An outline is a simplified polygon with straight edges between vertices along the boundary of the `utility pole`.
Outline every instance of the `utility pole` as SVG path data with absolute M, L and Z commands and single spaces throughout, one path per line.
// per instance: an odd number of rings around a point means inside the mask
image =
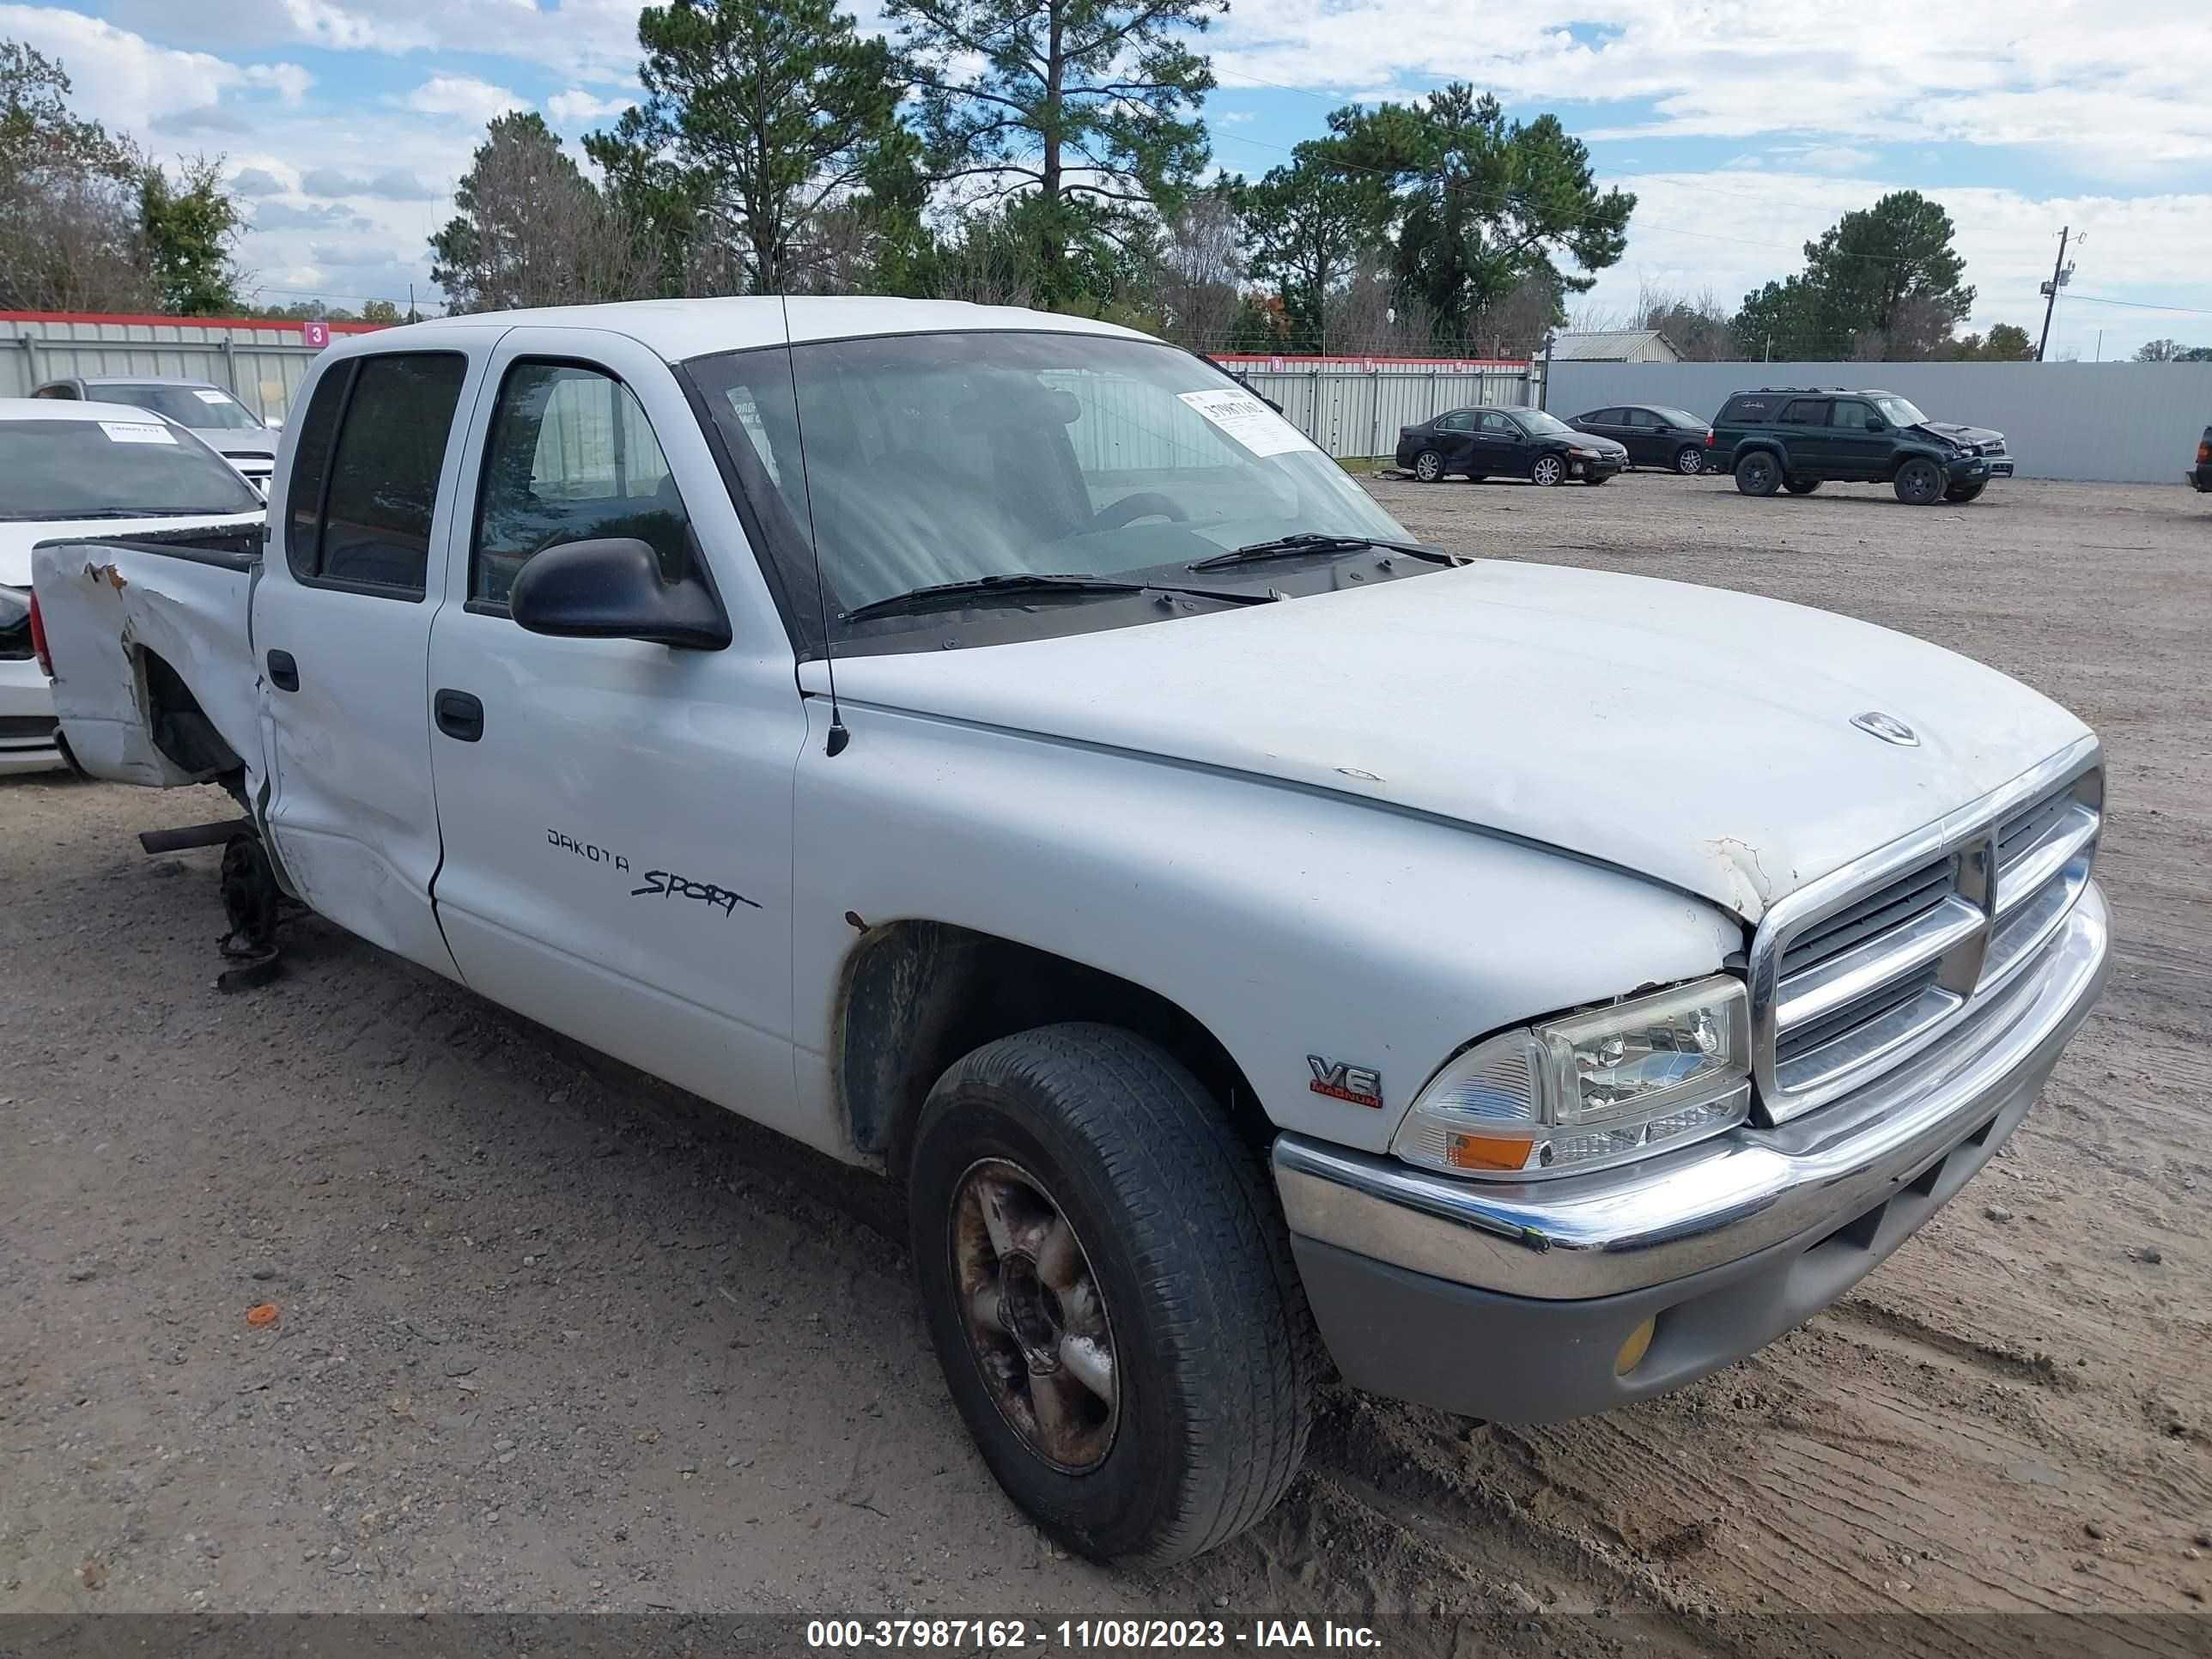
M 2065 264 L 2065 254 L 2071 227 L 2063 227 L 2051 278 L 2042 285 L 2041 291 L 2046 297 L 2046 309 L 2041 336 L 2039 341 L 2035 362 L 2044 362 L 2057 296 L 2071 275 Z

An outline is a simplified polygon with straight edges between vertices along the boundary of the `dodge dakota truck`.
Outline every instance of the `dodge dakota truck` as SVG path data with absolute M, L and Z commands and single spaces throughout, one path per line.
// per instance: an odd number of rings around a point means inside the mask
M 93 774 L 155 786 L 221 782 L 244 808 L 225 871 L 544 1024 L 901 1185 L 920 1299 L 952 1401 L 1006 1492 L 1058 1540 L 1105 1561 L 1175 1559 L 1223 1541 L 1268 1510 L 1302 1457 L 1317 1377 L 1493 1420 L 1548 1420 L 1641 1401 L 1748 1355 L 1832 1303 L 1948 1202 L 2018 1127 L 2106 974 L 2108 909 L 2092 876 L 2104 804 L 2099 742 L 2065 709 L 1998 672 L 1896 632 L 1741 592 L 1453 553 L 1419 543 L 1280 416 L 1200 357 L 1115 326 L 1029 312 L 896 300 L 659 301 L 447 319 L 355 337 L 320 357 L 282 437 L 264 544 L 73 540 L 36 551 L 38 629 L 69 750 Z

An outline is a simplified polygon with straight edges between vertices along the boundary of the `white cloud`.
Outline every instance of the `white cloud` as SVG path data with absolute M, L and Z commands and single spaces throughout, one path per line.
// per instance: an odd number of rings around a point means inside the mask
M 462 118 L 473 126 L 483 126 L 503 112 L 528 109 L 528 103 L 513 92 L 472 76 L 441 75 L 432 76 L 404 100 L 406 107 L 422 113 Z
M 623 97 L 599 97 L 577 88 L 569 88 L 546 99 L 546 107 L 557 128 L 574 131 L 618 115 L 635 100 Z
M 0 3 L 0 37 L 21 40 L 61 61 L 73 81 L 72 108 L 116 128 L 142 132 L 185 131 L 222 131 L 249 125 L 253 117 L 236 107 L 237 95 L 274 92 L 282 104 L 296 105 L 313 80 L 305 69 L 292 64 L 239 65 L 204 52 L 165 47 L 103 21 L 58 8 Z
M 1821 173 L 1844 173 L 1864 170 L 1874 166 L 1879 158 L 1874 150 L 1846 144 L 1808 144 L 1784 148 L 1778 155 L 1796 164 Z
M 2039 284 L 2049 276 L 2060 225 L 2089 232 L 2069 294 L 2212 307 L 2212 192 L 2129 198 L 2115 196 L 2035 197 L 2014 190 L 1923 185 L 1954 220 L 1956 245 L 1978 297 L 1967 329 L 1984 333 L 1991 324 L 2008 321 L 2036 332 L 2043 314 Z M 1769 169 L 1757 173 L 1648 173 L 1616 181 L 1638 196 L 1626 260 L 1601 276 L 1583 304 L 1599 313 L 1630 311 L 1643 284 L 1694 295 L 1708 289 L 1729 309 L 1757 285 L 1802 269 L 1802 244 L 1897 185 L 1872 178 L 1845 179 Z M 2100 326 L 2106 330 L 2105 357 L 2157 335 L 2212 336 L 2212 319 L 2099 306 L 2087 299 L 2066 298 L 2059 303 L 2052 349 L 2075 344 L 2087 359 Z
M 1825 136 L 1849 143 L 1954 141 L 1987 145 L 2032 145 L 2090 167 L 2131 174 L 2185 162 L 2212 163 L 2212 100 L 2204 95 L 2204 64 L 2212 59 L 2212 18 L 2199 0 L 2142 0 L 2117 28 L 2108 5 L 2081 0 L 1950 0 L 1942 16 L 1942 38 L 1971 49 L 1931 48 L 1926 27 L 1867 16 L 1863 9 L 1701 4 L 1687 0 L 1521 0 L 1512 7 L 1485 8 L 1481 28 L 1437 28 L 1431 0 L 1241 0 L 1214 33 L 1215 68 L 1227 88 L 1266 82 L 1327 92 L 1384 83 L 1419 88 L 1436 77 L 1465 79 L 1514 102 L 1650 103 L 1652 112 L 1584 132 L 1588 137 Z

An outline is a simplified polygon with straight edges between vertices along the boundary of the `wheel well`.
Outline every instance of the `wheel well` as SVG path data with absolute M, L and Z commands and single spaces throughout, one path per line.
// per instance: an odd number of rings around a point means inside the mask
M 188 686 L 170 664 L 152 650 L 141 647 L 137 653 L 150 739 L 161 753 L 184 771 L 223 783 L 235 795 L 242 789 L 244 763 L 208 718 Z
M 1747 441 L 1739 445 L 1731 458 L 1731 469 L 1753 453 L 1765 453 L 1772 457 L 1779 465 L 1784 463 L 1783 453 L 1778 444 L 1771 441 Z
M 955 1060 L 988 1042 L 1038 1026 L 1073 1020 L 1101 1021 L 1135 1032 L 1157 1042 L 1191 1070 L 1229 1115 L 1232 1125 L 1256 1150 L 1274 1133 L 1241 1068 L 1203 1024 L 1169 1000 L 1127 980 L 1034 947 L 950 924 L 910 920 L 872 928 L 848 960 L 841 991 L 833 1050 L 838 1095 L 855 1148 L 884 1159 L 895 1174 L 903 1169 L 910 1134 L 929 1090 Z

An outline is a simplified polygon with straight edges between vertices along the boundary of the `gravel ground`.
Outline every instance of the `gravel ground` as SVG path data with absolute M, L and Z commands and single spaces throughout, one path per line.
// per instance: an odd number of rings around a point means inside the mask
M 2210 508 L 2181 489 L 2011 484 L 1964 508 L 1907 509 L 1871 489 L 1753 501 L 1718 482 L 1635 473 L 1602 488 L 1370 483 L 1417 534 L 1468 551 L 1723 585 L 1855 613 L 1990 660 L 2079 710 L 2107 740 L 2111 807 L 2102 868 L 2121 938 L 2113 986 L 2019 1137 L 1949 1210 L 1841 1304 L 1760 1355 L 1670 1399 L 1597 1420 L 1534 1431 L 1481 1426 L 1340 1392 L 1329 1395 L 1308 1470 L 1283 1508 L 1249 1537 L 1171 1574 L 1115 1577 L 1059 1555 L 1004 1502 L 957 1426 L 926 1342 L 884 1191 L 311 921 L 295 930 L 283 981 L 233 999 L 216 995 L 215 853 L 147 860 L 133 832 L 223 815 L 222 799 L 35 779 L 0 781 L 0 1609 L 557 1609 L 1407 1614 L 1396 1651 L 1555 1651 L 1534 1614 L 1606 1613 L 1604 1649 L 1648 1654 L 1820 1644 L 1761 1621 L 1770 1613 L 2198 1611 L 2212 1585 L 2212 898 Z M 2133 1651 L 2185 1651 L 2209 1627 L 2181 1620 L 2142 1627 Z M 1973 1626 L 1922 1645 L 1983 1647 Z

